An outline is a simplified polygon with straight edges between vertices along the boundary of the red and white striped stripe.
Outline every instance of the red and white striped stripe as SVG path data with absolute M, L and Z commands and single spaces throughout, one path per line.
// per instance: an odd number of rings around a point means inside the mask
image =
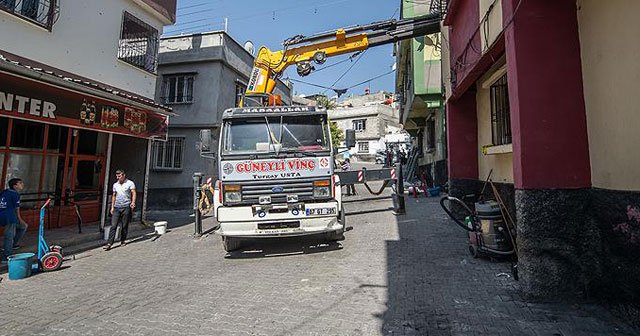
M 396 173 L 395 169 L 391 169 L 391 179 L 396 179 Z
M 363 171 L 358 171 L 358 181 L 361 182 L 363 181 L 364 177 Z

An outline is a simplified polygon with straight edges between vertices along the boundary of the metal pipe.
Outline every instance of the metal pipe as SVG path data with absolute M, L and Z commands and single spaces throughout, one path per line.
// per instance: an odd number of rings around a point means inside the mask
M 198 207 L 198 203 L 202 192 L 202 178 L 203 174 L 199 172 L 195 172 L 193 175 L 194 199 L 193 207 L 195 216 L 195 221 L 194 225 L 195 233 L 194 231 L 195 236 L 202 236 L 202 221 L 200 211 Z
M 142 217 L 141 221 L 144 226 L 147 226 L 147 210 L 146 212 L 148 200 L 147 194 L 148 192 L 149 179 L 151 160 L 152 145 L 153 141 L 152 139 L 148 139 L 147 148 L 146 164 L 145 171 L 143 191 L 142 210 L 141 208 L 142 213 Z
M 113 134 L 109 132 L 108 136 L 107 149 L 105 169 L 103 193 L 102 202 L 101 220 L 100 225 L 100 232 L 104 232 L 104 229 L 107 215 L 106 212 L 107 203 L 108 195 L 111 194 L 108 183 L 109 181 L 110 169 L 111 159 L 111 155 L 113 139 Z

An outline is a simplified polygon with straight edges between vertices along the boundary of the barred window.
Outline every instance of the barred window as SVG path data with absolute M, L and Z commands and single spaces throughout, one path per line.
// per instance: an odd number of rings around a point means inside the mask
M 156 71 L 159 42 L 158 31 L 154 28 L 127 12 L 124 12 L 122 27 L 118 50 L 118 58 L 132 65 L 152 73 Z
M 13 14 L 45 28 L 51 30 L 53 24 L 59 16 L 59 12 L 58 1 L 54 0 L 0 0 L 0 9 Z
M 358 152 L 362 153 L 365 152 L 369 153 L 369 143 L 367 142 L 358 142 Z
M 189 103 L 193 102 L 193 92 L 194 74 L 182 74 L 180 75 L 167 75 L 163 76 L 163 86 L 162 90 L 163 94 L 163 100 L 165 104 L 182 103 Z
M 153 160 L 153 170 L 183 170 L 183 156 L 185 144 L 185 137 L 170 137 L 166 142 L 154 142 L 152 150 Z
M 492 140 L 492 145 L 500 145 L 512 143 L 511 127 L 510 122 L 510 113 L 508 91 L 507 77 L 506 74 L 490 86 L 491 110 Z
M 366 128 L 366 119 L 360 119 L 356 120 L 353 120 L 352 123 L 353 129 L 360 132 L 365 130 Z
M 235 87 L 235 107 L 239 107 L 243 96 L 245 94 L 247 86 L 246 84 L 240 82 L 236 82 Z

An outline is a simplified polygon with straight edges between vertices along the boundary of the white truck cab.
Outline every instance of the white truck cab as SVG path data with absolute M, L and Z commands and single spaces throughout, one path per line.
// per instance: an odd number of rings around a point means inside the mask
M 225 250 L 232 251 L 240 248 L 241 238 L 258 238 L 323 234 L 329 240 L 342 240 L 345 227 L 345 215 L 342 203 L 340 183 L 338 176 L 334 174 L 333 148 L 326 109 L 303 106 L 277 106 L 273 107 L 251 107 L 228 109 L 223 113 L 219 139 L 218 156 L 219 178 L 215 185 L 213 211 L 220 228 L 215 232 L 222 236 Z

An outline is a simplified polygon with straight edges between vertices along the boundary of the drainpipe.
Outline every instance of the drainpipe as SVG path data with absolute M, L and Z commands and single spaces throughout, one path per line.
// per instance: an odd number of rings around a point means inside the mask
M 104 185 L 103 189 L 102 206 L 101 220 L 100 227 L 100 232 L 103 234 L 107 215 L 106 207 L 107 207 L 108 196 L 111 194 L 111 190 L 109 187 L 109 183 L 110 169 L 112 148 L 113 138 L 113 134 L 109 132 L 108 137 L 105 170 Z
M 153 141 L 152 139 L 148 139 L 147 149 L 146 164 L 144 182 L 144 189 L 142 205 L 142 217 L 141 221 L 144 226 L 148 226 L 147 221 L 147 216 L 148 196 L 147 198 L 148 191 L 149 179 L 151 159 L 152 145 Z

